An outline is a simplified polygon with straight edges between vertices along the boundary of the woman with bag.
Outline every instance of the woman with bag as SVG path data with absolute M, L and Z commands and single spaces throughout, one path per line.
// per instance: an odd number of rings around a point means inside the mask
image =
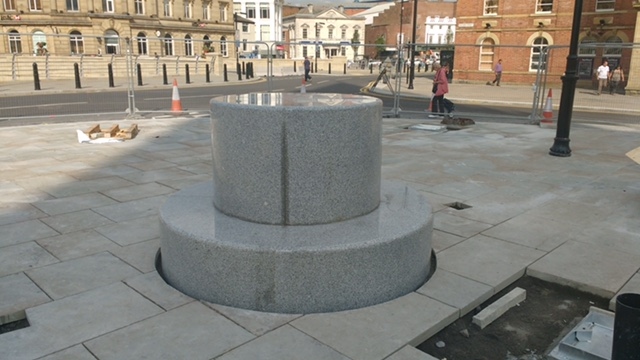
M 444 116 L 445 112 L 444 100 L 444 96 L 448 91 L 448 81 L 447 76 L 448 68 L 448 64 L 444 63 L 440 69 L 438 69 L 434 78 L 433 90 L 435 91 L 432 97 L 432 112 L 433 114 L 428 117 Z
M 624 82 L 624 73 L 620 65 L 617 65 L 613 72 L 610 73 L 609 78 L 610 94 L 613 95 L 617 92 L 620 82 Z

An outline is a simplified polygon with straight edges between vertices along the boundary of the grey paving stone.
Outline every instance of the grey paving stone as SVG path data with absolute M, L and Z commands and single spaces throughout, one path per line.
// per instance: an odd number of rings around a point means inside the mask
M 349 358 L 343 355 L 326 345 L 294 328 L 288 325 L 284 325 L 260 337 L 225 354 L 217 359 L 220 360 L 234 360 L 257 359 L 269 360 L 292 359 L 325 360 L 349 360 Z
M 153 271 L 148 273 L 132 277 L 124 280 L 125 283 L 165 310 L 170 310 L 196 300 L 188 296 L 183 294 L 169 285 L 161 278 L 157 272 Z
M 615 311 L 616 305 L 616 300 L 618 295 L 625 293 L 633 293 L 640 294 L 640 274 L 636 273 L 618 292 L 610 301 L 609 306 L 609 310 Z
M 497 189 L 491 186 L 473 181 L 455 181 L 453 182 L 443 183 L 431 187 L 430 192 L 460 199 L 469 199 L 493 192 Z M 476 168 L 472 173 L 464 174 L 464 176 L 473 175 L 477 170 Z M 473 170 L 473 168 L 468 167 L 464 167 L 465 170 Z
M 398 351 L 385 359 L 386 360 L 440 360 L 411 346 L 405 346 Z
M 104 194 L 118 201 L 123 202 L 161 195 L 173 193 L 175 190 L 169 187 L 156 183 L 146 183 L 148 184 L 137 185 L 109 190 L 103 191 Z
M 176 164 L 168 161 L 162 160 L 149 160 L 141 162 L 133 163 L 128 166 L 130 166 L 143 171 L 155 170 L 159 169 L 168 168 L 176 166 Z
M 50 298 L 41 290 L 23 273 L 8 275 L 0 278 L 0 324 L 9 321 L 1 321 L 5 317 L 24 310 L 50 301 Z
M 129 154 L 124 157 L 117 159 L 121 164 L 103 167 L 97 167 L 90 169 L 69 172 L 68 174 L 79 180 L 89 186 L 93 186 L 93 184 L 101 184 L 102 180 L 115 181 L 115 179 L 120 179 L 117 181 L 125 181 L 130 184 L 132 183 L 122 178 L 116 177 L 124 174 L 137 173 L 141 173 L 141 171 L 125 164 L 129 161 L 132 163 L 136 162 L 147 161 L 147 160 Z M 101 190 L 89 187 L 85 187 L 93 191 Z M 65 188 L 66 191 L 71 189 Z M 90 180 L 98 180 L 95 182 Z
M 482 283 L 492 286 L 496 293 L 525 274 L 525 268 L 547 253 L 523 246 L 481 235 L 477 235 L 439 253 L 438 258 L 438 267 L 451 272 Z
M 102 215 L 116 222 L 151 216 L 159 214 L 159 209 L 166 199 L 166 196 L 156 196 L 154 197 L 131 201 L 113 205 L 110 205 L 92 209 L 97 213 Z
M 417 345 L 421 343 L 455 320 L 459 312 L 456 308 L 449 306 L 420 294 L 412 293 L 382 304 L 356 310 L 332 313 L 306 315 L 289 323 L 294 327 L 352 359 L 372 360 L 385 358 L 408 344 Z
M 526 292 L 523 288 L 516 287 L 481 311 L 481 312 L 473 316 L 472 323 L 478 325 L 482 330 L 511 308 L 515 306 L 526 299 Z
M 461 276 L 447 271 L 439 267 L 432 276 L 429 281 L 417 290 L 417 292 L 456 308 L 460 309 L 459 317 L 463 316 L 490 298 L 493 294 L 493 287 Z
M 46 191 L 51 188 L 53 188 L 67 184 L 72 183 L 77 180 L 73 177 L 63 173 L 56 171 L 50 174 L 33 174 L 32 176 L 26 177 L 18 178 L 14 180 L 17 184 L 27 189 L 40 189 Z
M 209 308 L 198 302 L 193 302 L 175 309 L 89 341 L 85 343 L 88 349 L 101 360 L 120 359 L 187 359 L 194 360 L 201 359 L 208 360 L 218 356 L 254 338 L 251 334 Z
M 49 252 L 61 260 L 67 260 L 106 251 L 113 250 L 119 248 L 117 244 L 93 230 L 84 230 L 75 232 L 47 238 L 35 241 Z
M 466 240 L 466 238 L 445 232 L 437 230 L 433 230 L 432 237 L 432 244 L 433 250 L 437 253 L 454 245 L 462 241 Z
M 69 348 L 44 357 L 38 360 L 97 360 L 84 346 L 80 345 L 76 345 Z
M 126 246 L 111 250 L 111 253 L 137 269 L 143 273 L 147 273 L 155 270 L 155 260 L 156 254 L 160 246 L 160 241 L 158 238 L 150 240 Z
M 0 347 L 3 351 L 2 355 L 12 360 L 31 360 L 55 353 L 99 336 L 130 325 L 163 312 L 164 311 L 133 290 L 122 283 L 116 283 L 45 304 L 27 310 L 27 316 L 31 326 L 27 328 L 0 335 Z
M 515 217 L 496 226 L 482 232 L 482 234 L 525 246 L 548 252 L 554 249 L 566 241 L 574 237 L 576 226 L 565 222 L 527 214 L 523 214 Z
M 294 320 L 303 315 L 297 314 L 290 314 L 268 313 L 230 307 L 203 301 L 204 304 L 210 307 L 257 336 L 260 336 Z
M 119 175 L 125 179 L 131 181 L 137 184 L 141 184 L 153 182 L 157 182 L 162 180 L 173 179 L 177 179 L 187 177 L 194 175 L 193 173 L 175 168 L 170 168 L 166 169 L 161 169 L 146 171 L 138 173 L 131 173 Z
M 118 177 L 112 176 L 88 180 L 79 180 L 47 189 L 46 191 L 57 198 L 62 198 L 77 195 L 124 187 L 134 185 L 133 183 Z
M 40 219 L 45 223 L 60 233 L 69 233 L 82 230 L 90 229 L 99 226 L 109 224 L 114 222 L 107 218 L 91 210 L 82 210 L 79 211 L 52 216 Z M 118 205 L 110 205 L 114 207 Z
M 556 199 L 548 202 L 540 206 L 534 208 L 525 213 L 530 216 L 536 216 L 548 219 L 563 219 L 564 222 L 568 222 L 580 226 L 584 226 L 599 222 L 603 219 L 607 218 L 612 213 L 613 209 L 603 208 L 593 204 L 587 204 L 575 202 L 564 199 Z
M 95 230 L 122 246 L 125 246 L 159 237 L 160 236 L 159 223 L 159 219 L 157 215 L 153 215 L 147 217 L 139 218 L 127 221 L 122 221 L 117 223 L 95 228 Z
M 104 252 L 97 254 L 63 262 L 25 272 L 29 277 L 53 299 L 58 299 L 117 282 L 126 278 L 135 276 L 140 274 L 140 272 L 109 253 Z
M 58 260 L 33 241 L 9 246 L 3 247 L 0 252 L 0 277 L 7 275 L 56 263 Z
M 213 167 L 211 162 L 201 162 L 199 163 L 183 165 L 178 166 L 179 169 L 183 170 L 188 171 L 195 174 L 211 174 L 213 170 Z
M 212 174 L 204 174 L 200 175 L 196 175 L 185 178 L 175 179 L 162 180 L 157 182 L 165 185 L 177 190 L 181 190 L 182 189 L 199 183 L 208 182 L 212 181 Z
M 58 235 L 60 234 L 40 221 L 38 220 L 30 220 L 22 222 L 4 225 L 0 225 L 0 247 L 17 244 Z
M 605 220 L 605 222 L 611 226 L 602 226 L 602 223 L 595 223 L 588 226 L 584 226 L 577 229 L 574 227 L 567 237 L 571 240 L 607 247 L 608 249 L 640 255 L 640 238 L 638 235 L 639 231 L 630 227 L 638 226 L 639 220 L 634 216 L 629 221 L 629 226 L 621 222 L 614 220 Z
M 493 226 L 491 224 L 483 223 L 468 219 L 463 217 L 450 214 L 441 211 L 434 214 L 434 229 L 460 236 L 466 238 L 473 236 Z
M 45 192 L 37 190 L 30 189 L 26 189 L 12 182 L 8 181 L 0 181 L 0 197 L 3 202 L 10 203 L 29 203 L 51 199 L 54 197 Z
M 74 212 L 81 210 L 89 209 L 95 207 L 103 206 L 117 203 L 117 202 L 101 194 L 95 193 L 88 193 L 86 194 L 78 195 L 57 199 L 42 201 L 33 203 L 33 205 L 50 215 L 55 215 Z
M 48 216 L 44 213 L 30 204 L 20 203 L 13 203 L 9 204 L 0 206 L 0 225 L 4 225 L 22 222 L 30 220 L 42 218 Z
M 575 241 L 568 241 L 550 253 L 534 263 L 527 270 L 528 275 L 545 280 L 566 285 L 605 297 L 613 297 L 623 286 L 640 268 L 640 255 L 616 251 L 606 247 L 583 243 Z

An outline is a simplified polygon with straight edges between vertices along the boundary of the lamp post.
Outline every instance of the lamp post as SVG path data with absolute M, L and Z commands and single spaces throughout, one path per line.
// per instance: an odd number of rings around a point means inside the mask
M 314 72 L 317 72 L 318 67 L 318 58 L 320 53 L 319 40 L 319 27 L 320 25 L 324 25 L 324 22 L 316 22 L 315 25 L 315 32 L 316 37 L 315 46 L 315 68 Z
M 418 0 L 413 0 L 414 4 L 413 9 L 413 20 L 412 39 L 412 43 L 410 47 L 410 54 L 409 58 L 410 62 L 410 73 L 409 78 L 410 78 L 409 82 L 408 89 L 414 89 L 413 83 L 414 79 L 415 71 L 415 63 L 414 58 L 416 38 L 417 18 L 417 8 Z
M 565 75 L 561 77 L 563 85 L 561 95 L 556 136 L 553 145 L 550 149 L 549 154 L 553 156 L 564 157 L 568 157 L 572 154 L 569 146 L 570 138 L 569 140 L 570 125 L 574 100 L 576 85 L 578 78 L 577 72 L 579 36 L 581 20 L 582 6 L 583 0 L 575 0 L 572 29 L 570 43 L 569 53 L 566 65 Z

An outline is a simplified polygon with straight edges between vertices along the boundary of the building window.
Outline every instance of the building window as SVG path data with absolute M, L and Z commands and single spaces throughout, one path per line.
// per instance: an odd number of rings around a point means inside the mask
M 234 14 L 238 14 L 242 12 L 242 4 L 238 2 L 234 2 L 233 5 L 233 10 Z
M 146 36 L 143 32 L 139 32 L 141 33 L 138 33 L 136 38 L 138 53 L 140 55 L 148 55 L 148 42 Z
M 247 18 L 251 19 L 255 19 L 256 17 L 256 10 L 255 3 L 247 3 L 246 6 L 246 12 Z
M 78 12 L 79 10 L 79 5 L 78 0 L 66 0 L 66 10 L 69 12 Z
M 613 11 L 615 7 L 615 0 L 596 0 L 596 11 Z
M 72 31 L 70 34 L 70 39 L 69 37 L 71 54 L 74 55 L 80 54 L 84 54 L 84 43 L 82 35 L 79 31 Z
M 211 10 L 210 12 L 211 2 L 209 1 L 204 1 L 203 4 L 203 19 L 206 20 L 210 20 L 211 18 Z
M 247 23 L 242 23 L 242 32 L 244 33 L 248 33 L 249 31 L 249 27 Z
M 548 13 L 552 12 L 553 4 L 553 0 L 536 0 L 536 7 L 535 12 L 538 13 Z
M 484 15 L 497 15 L 498 13 L 498 0 L 484 0 Z
M 622 54 L 622 47 L 618 47 L 613 44 L 620 44 L 623 42 L 621 38 L 617 36 L 612 36 L 608 38 L 605 40 L 607 46 L 604 49 L 603 55 L 605 56 L 614 57 L 620 57 Z
M 334 28 L 330 26 L 328 29 L 328 39 L 333 39 Z
M 346 56 L 346 48 L 347 47 L 343 46 L 341 48 L 341 56 Z
M 484 38 L 481 44 L 480 50 L 479 69 L 481 71 L 492 71 L 493 67 L 494 57 L 494 47 L 495 43 L 492 38 Z
M 108 13 L 114 13 L 115 11 L 115 9 L 114 0 L 103 0 L 102 4 L 103 6 L 103 12 Z
M 592 36 L 587 36 L 581 40 L 578 50 L 578 54 L 581 56 L 595 56 L 596 54 L 596 46 L 590 44 L 594 44 L 598 42 L 596 38 Z
M 203 38 L 203 52 L 215 52 L 215 48 L 213 47 L 212 42 L 208 36 L 206 34 Z
M 260 26 L 260 30 L 261 40 L 264 41 L 269 41 L 270 39 L 270 26 L 268 25 L 262 25 Z
M 247 39 L 243 39 L 242 42 L 242 49 L 243 51 L 247 51 Z
M 8 36 L 9 42 L 10 53 L 22 53 L 22 50 L 21 37 L 17 30 L 11 30 Z
M 228 57 L 228 53 L 226 37 L 222 36 L 220 39 L 220 50 L 223 57 Z
M 228 14 L 227 16 L 228 10 L 228 4 L 226 3 L 221 3 L 219 6 L 220 17 L 220 21 L 223 22 L 227 22 L 228 20 Z
M 308 55 L 308 48 L 307 46 L 303 46 L 302 49 L 302 53 L 303 57 L 307 57 Z
M 307 28 L 303 28 L 302 31 L 302 37 L 303 39 L 307 39 L 308 37 L 308 30 Z
M 174 55 L 174 44 L 172 36 L 170 34 L 166 34 L 164 38 L 164 47 L 165 55 L 171 56 Z
M 41 0 L 29 0 L 29 10 L 32 11 L 42 11 L 42 7 Z
M 269 5 L 268 3 L 260 3 L 260 18 L 264 19 L 268 19 L 270 18 Z
M 530 66 L 530 71 L 536 71 L 539 69 L 545 69 L 545 65 L 544 60 L 545 62 L 543 55 L 546 54 L 546 48 L 548 45 L 548 40 L 543 37 L 539 37 L 534 40 L 533 45 L 531 49 Z
M 113 30 L 107 30 L 104 34 L 105 43 L 106 49 L 106 53 L 109 54 L 119 54 L 119 36 L 117 32 Z
M 320 34 L 321 30 L 320 25 L 316 23 L 315 30 L 315 38 L 320 38 Z
M 184 40 L 185 50 L 185 55 L 188 56 L 193 56 L 194 54 L 193 43 L 192 39 L 190 35 L 186 35 Z
M 144 15 L 145 13 L 144 0 L 135 0 L 134 7 L 135 5 L 135 14 L 140 15 Z
M 172 15 L 172 7 L 171 0 L 163 0 L 163 13 L 164 17 L 171 17 Z
M 184 1 L 184 18 L 186 18 L 188 19 L 193 17 L 192 10 L 192 2 L 190 1 Z
M 7 11 L 16 11 L 15 0 L 4 0 L 4 10 Z

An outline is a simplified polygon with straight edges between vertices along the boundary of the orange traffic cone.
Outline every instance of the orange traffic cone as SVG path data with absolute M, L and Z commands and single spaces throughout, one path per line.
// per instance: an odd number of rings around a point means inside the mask
M 172 103 L 172 107 L 171 111 L 174 112 L 182 112 L 183 108 L 181 102 L 178 89 L 177 81 L 175 78 L 173 82 Z
M 549 90 L 545 105 L 542 113 L 543 117 L 540 122 L 540 125 L 543 126 L 553 125 L 553 117 L 552 96 L 552 89 L 549 89 Z
M 300 90 L 300 93 L 306 93 L 306 79 L 303 78 L 302 83 Z

